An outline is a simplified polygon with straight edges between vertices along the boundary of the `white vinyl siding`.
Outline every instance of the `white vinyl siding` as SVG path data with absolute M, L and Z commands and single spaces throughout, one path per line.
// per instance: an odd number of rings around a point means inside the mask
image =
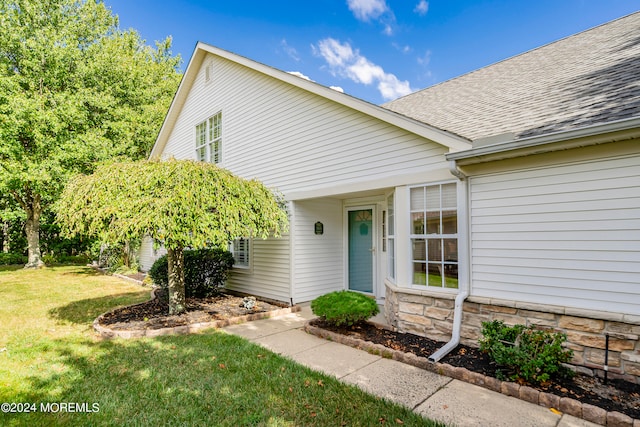
M 312 300 L 321 295 L 344 288 L 344 262 L 342 229 L 343 205 L 341 200 L 326 198 L 296 202 L 294 219 L 295 235 L 295 243 L 293 268 L 295 269 L 294 302 L 298 303 Z M 323 224 L 323 235 L 315 234 L 314 224 L 319 221 Z
M 166 250 L 163 246 L 157 249 L 154 248 L 153 239 L 147 236 L 145 236 L 141 241 L 140 248 L 138 252 L 139 259 L 138 260 L 140 270 L 147 273 L 153 264 L 157 259 L 166 254 Z
M 472 295 L 640 315 L 640 159 L 637 155 L 478 176 L 470 179 L 471 199 Z
M 197 77 L 186 99 L 163 153 L 163 158 L 195 158 L 192 136 L 196 125 L 219 111 L 224 110 L 224 145 L 222 165 L 235 174 L 248 178 L 257 177 L 268 186 L 277 188 L 286 195 L 293 191 L 314 191 L 319 188 L 335 187 L 339 190 L 350 184 L 361 184 L 360 190 L 366 190 L 370 180 L 387 180 L 386 187 L 421 181 L 402 177 L 414 174 L 427 175 L 430 171 L 445 168 L 444 155 L 448 150 L 440 145 L 319 96 L 218 57 L 211 56 L 212 78 L 210 84 L 204 84 L 204 69 Z
M 433 173 L 449 175 L 444 158 L 447 148 L 367 115 L 214 55 L 210 55 L 204 62 L 210 64 L 210 80 L 206 85 L 204 67 L 200 71 L 185 99 L 162 154 L 162 158 L 195 159 L 194 128 L 217 112 L 224 111 L 224 143 L 222 167 L 243 178 L 257 178 L 269 187 L 279 190 L 288 200 L 315 199 L 326 195 L 335 196 L 428 181 Z M 322 239 L 314 240 L 292 228 L 294 243 L 301 242 L 292 253 L 295 258 L 291 261 L 288 237 L 285 242 L 253 240 L 252 265 L 248 272 L 236 269 L 231 276 L 230 287 L 240 291 L 288 301 L 293 296 L 296 302 L 308 301 L 325 292 L 344 288 L 344 266 L 342 240 L 338 244 L 336 232 L 342 238 L 342 208 L 336 210 L 331 203 L 340 204 L 337 198 L 315 212 L 328 215 Z M 313 225 L 317 220 L 310 209 L 308 217 L 301 217 L 299 221 L 311 221 L 298 229 L 313 231 Z M 308 196 L 287 197 L 292 193 L 306 193 Z M 336 220 L 341 227 L 330 226 Z
M 280 238 L 256 239 L 251 240 L 252 257 L 251 264 L 251 269 L 234 268 L 231 272 L 227 284 L 227 288 L 238 291 L 289 303 L 290 301 L 290 264 L 289 235 Z

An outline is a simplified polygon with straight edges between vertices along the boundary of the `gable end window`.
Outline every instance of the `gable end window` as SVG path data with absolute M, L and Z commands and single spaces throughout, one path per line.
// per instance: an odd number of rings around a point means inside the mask
M 229 244 L 229 250 L 232 254 L 234 259 L 234 268 L 250 269 L 251 256 L 250 251 L 251 244 L 250 239 L 246 238 L 240 238 L 236 239 Z
M 222 112 L 219 112 L 204 121 L 196 125 L 196 156 L 197 160 L 214 163 L 214 164 L 221 163 L 222 159 Z
M 457 215 L 457 194 L 456 183 L 441 184 L 416 187 L 410 189 L 410 230 L 412 262 L 412 285 L 425 286 L 437 288 L 458 288 L 458 248 Z

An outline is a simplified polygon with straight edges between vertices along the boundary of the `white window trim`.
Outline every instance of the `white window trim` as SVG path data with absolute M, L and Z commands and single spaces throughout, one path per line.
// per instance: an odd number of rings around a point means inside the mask
M 234 261 L 233 270 L 240 272 L 251 272 L 253 267 L 253 238 L 241 238 L 246 240 L 246 249 L 245 251 L 249 261 L 245 264 L 239 264 L 237 261 L 234 242 L 241 239 L 236 239 L 229 243 L 229 250 L 234 257 Z
M 397 278 L 397 269 L 398 265 L 397 260 L 397 252 L 396 241 L 397 225 L 395 220 L 397 215 L 396 200 L 396 193 L 395 190 L 385 196 L 386 224 L 385 237 L 387 241 L 386 246 L 387 270 L 386 279 L 391 283 L 396 284 Z M 393 198 L 392 215 L 390 214 L 389 205 L 389 198 Z M 393 220 L 393 233 L 389 233 L 389 227 Z M 393 271 L 393 277 L 391 274 Z
M 464 212 L 463 203 L 460 199 L 460 182 L 456 180 L 447 180 L 429 183 L 415 184 L 407 187 L 407 209 L 404 213 L 409 221 L 408 248 L 408 252 L 409 256 L 405 264 L 409 267 L 409 278 L 408 287 L 412 289 L 416 289 L 424 291 L 428 291 L 448 293 L 457 293 L 461 287 L 461 267 L 463 263 L 461 256 L 462 249 L 461 244 L 466 243 L 466 239 L 462 238 L 464 233 L 460 226 L 461 216 Z M 414 234 L 412 229 L 411 220 L 411 189 L 418 188 L 441 186 L 448 184 L 456 184 L 456 202 L 457 230 L 456 234 L 439 234 L 432 236 L 441 239 L 451 239 L 455 238 L 457 241 L 458 288 L 448 288 L 444 286 L 439 287 L 418 284 L 413 284 L 413 252 L 412 243 L 413 239 L 427 239 L 428 234 Z M 440 206 L 440 212 L 442 212 L 442 206 Z M 440 193 L 441 198 L 443 193 Z
M 218 164 L 222 164 L 223 154 L 223 140 L 222 136 L 223 132 L 222 112 L 221 110 L 196 124 L 195 129 L 195 136 L 196 146 L 195 151 L 197 160 Z M 219 130 L 217 138 L 213 135 L 213 124 L 217 119 L 219 122 Z M 201 133 L 200 129 L 204 125 L 204 141 L 201 140 Z M 213 157 L 215 152 L 217 155 L 217 162 Z M 200 155 L 203 148 L 204 150 L 203 156 Z M 213 151 L 213 147 L 217 147 L 217 150 Z

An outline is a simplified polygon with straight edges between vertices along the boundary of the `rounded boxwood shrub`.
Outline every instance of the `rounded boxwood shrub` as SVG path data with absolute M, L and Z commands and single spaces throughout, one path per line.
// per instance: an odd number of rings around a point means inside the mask
M 232 268 L 234 261 L 232 254 L 228 251 L 218 248 L 211 249 L 191 250 L 184 250 L 184 262 L 185 296 L 188 298 L 201 298 L 217 294 L 223 286 L 228 276 L 228 271 Z M 168 288 L 168 269 L 167 254 L 155 261 L 153 265 L 149 271 L 149 275 L 155 284 L 162 289 Z
M 350 326 L 358 322 L 362 322 L 379 313 L 379 308 L 375 299 L 359 293 L 350 291 L 336 291 L 319 297 L 311 302 L 311 309 L 314 314 L 323 318 L 324 320 L 337 326 L 344 325 Z

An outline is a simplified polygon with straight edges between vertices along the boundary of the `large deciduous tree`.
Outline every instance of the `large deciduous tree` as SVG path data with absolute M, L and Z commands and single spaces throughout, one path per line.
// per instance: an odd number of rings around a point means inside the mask
M 102 3 L 95 0 L 0 0 L 0 193 L 11 195 L 27 215 L 25 227 L 28 245 L 28 266 L 41 266 L 39 236 L 40 218 L 44 210 L 55 201 L 69 176 L 79 173 L 90 173 L 99 161 L 111 158 L 141 159 L 148 155 L 180 78 L 180 58 L 171 56 L 169 39 L 156 44 L 156 48 L 148 47 L 136 31 L 120 31 L 117 18 Z
M 116 243 L 147 235 L 164 245 L 168 252 L 169 286 L 169 314 L 176 314 L 185 311 L 184 264 L 183 248 L 196 249 L 215 246 L 226 248 L 229 242 L 240 237 L 266 238 L 271 235 L 278 236 L 289 226 L 282 199 L 258 181 L 239 178 L 227 171 L 209 163 L 181 160 L 114 163 L 102 165 L 91 175 L 79 175 L 69 182 L 56 206 L 63 232 L 71 236 L 75 234 L 97 236 L 103 241 Z

